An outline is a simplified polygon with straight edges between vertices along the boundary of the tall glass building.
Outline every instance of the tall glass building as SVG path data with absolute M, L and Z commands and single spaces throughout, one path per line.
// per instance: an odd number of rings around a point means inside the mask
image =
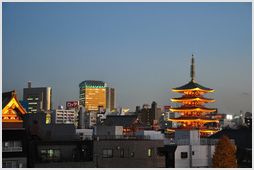
M 79 84 L 80 92 L 79 101 L 80 105 L 83 105 L 86 109 L 88 111 L 97 111 L 100 105 L 101 106 L 105 109 L 106 107 L 106 83 L 102 81 L 90 80 L 85 80 Z

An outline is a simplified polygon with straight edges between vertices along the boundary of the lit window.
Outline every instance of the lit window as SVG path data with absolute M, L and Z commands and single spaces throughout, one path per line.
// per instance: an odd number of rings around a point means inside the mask
M 148 157 L 151 157 L 152 155 L 152 151 L 150 147 L 148 150 Z
M 134 157 L 134 152 L 131 152 L 130 155 L 132 157 Z

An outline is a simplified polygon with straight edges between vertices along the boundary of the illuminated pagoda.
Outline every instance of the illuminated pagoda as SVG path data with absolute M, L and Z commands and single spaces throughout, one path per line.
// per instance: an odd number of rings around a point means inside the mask
M 192 54 L 191 64 L 192 62 L 191 69 L 191 81 L 187 84 L 180 87 L 174 88 L 171 90 L 174 92 L 178 92 L 183 94 L 183 96 L 179 98 L 172 98 L 171 101 L 180 103 L 184 104 L 179 107 L 170 109 L 171 112 L 180 112 L 181 116 L 177 118 L 170 118 L 169 121 L 173 121 L 178 122 L 182 124 L 183 125 L 176 129 L 168 129 L 168 131 L 183 130 L 199 130 L 200 132 L 200 136 L 206 136 L 210 134 L 215 133 L 220 130 L 216 127 L 214 128 L 205 126 L 205 124 L 210 124 L 208 123 L 216 122 L 218 125 L 218 120 L 216 119 L 211 119 L 207 116 L 208 114 L 216 111 L 216 109 L 207 108 L 203 106 L 203 104 L 216 101 L 214 99 L 206 98 L 201 94 L 212 92 L 215 90 L 200 85 L 194 80 L 195 74 L 195 68 L 193 55 Z

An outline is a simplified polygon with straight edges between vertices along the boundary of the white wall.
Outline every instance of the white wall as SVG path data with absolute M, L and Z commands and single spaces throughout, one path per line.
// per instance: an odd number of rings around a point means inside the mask
M 147 135 L 148 136 L 149 135 L 150 136 L 150 140 L 164 140 L 165 136 L 164 138 L 164 134 L 163 134 L 159 131 L 145 130 L 139 130 L 141 131 L 136 131 L 136 135 Z
M 95 131 L 96 129 L 95 134 L 96 135 L 123 135 L 123 126 L 96 126 Z
M 211 163 L 213 152 L 214 154 L 215 146 L 213 145 L 197 145 L 193 146 L 189 145 L 185 145 L 181 146 L 177 146 L 177 148 L 175 152 L 175 168 L 188 168 L 193 167 L 191 168 L 198 167 L 211 167 Z M 187 152 L 188 158 L 181 158 L 181 152 Z M 192 155 L 192 151 L 194 151 L 194 155 Z

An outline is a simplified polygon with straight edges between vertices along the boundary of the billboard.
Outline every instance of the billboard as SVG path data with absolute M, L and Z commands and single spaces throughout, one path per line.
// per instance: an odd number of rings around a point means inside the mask
M 66 104 L 66 108 L 73 108 L 78 107 L 79 103 L 79 101 L 67 101 Z

